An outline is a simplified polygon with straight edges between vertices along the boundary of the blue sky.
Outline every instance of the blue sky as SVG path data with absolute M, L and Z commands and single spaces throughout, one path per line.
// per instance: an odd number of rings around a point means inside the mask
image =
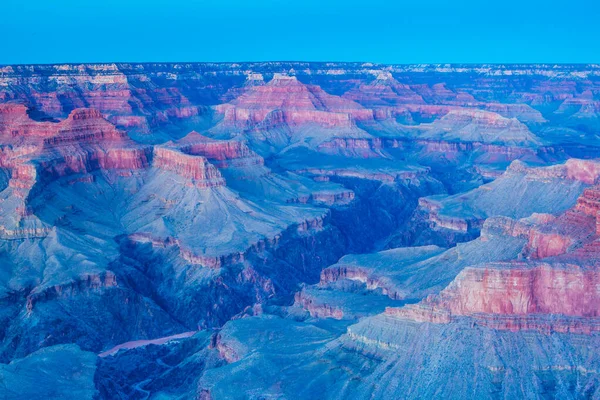
M 367 61 L 389 63 L 463 62 L 468 63 L 488 62 L 499 63 L 524 62 L 600 62 L 600 0 L 502 0 L 395 0 L 295 0 L 128 0 L 1 0 L 0 29 L 3 34 L 0 64 L 23 63 L 98 62 L 121 61 L 249 61 L 272 60 L 339 61 Z

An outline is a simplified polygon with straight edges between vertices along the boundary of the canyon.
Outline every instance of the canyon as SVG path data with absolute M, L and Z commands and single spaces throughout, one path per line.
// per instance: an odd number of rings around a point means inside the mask
M 0 398 L 61 398 L 210 399 L 255 398 L 595 398 L 600 396 L 600 164 L 600 65 L 384 65 L 368 63 L 267 62 L 263 63 L 128 63 L 0 66 Z

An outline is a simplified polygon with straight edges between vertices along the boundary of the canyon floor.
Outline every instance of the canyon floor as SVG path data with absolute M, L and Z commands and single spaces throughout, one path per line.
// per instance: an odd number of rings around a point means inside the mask
M 600 65 L 382 65 L 366 63 L 273 63 L 0 65 L 0 399 L 372 399 L 473 398 L 580 399 L 600 396 Z

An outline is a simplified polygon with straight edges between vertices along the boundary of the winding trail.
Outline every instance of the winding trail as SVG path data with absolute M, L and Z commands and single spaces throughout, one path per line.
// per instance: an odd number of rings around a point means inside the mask
M 173 340 L 181 339 L 190 337 L 199 331 L 190 331 L 182 333 L 164 337 L 155 339 L 141 340 L 131 341 L 120 344 L 108 350 L 98 354 L 98 356 L 102 358 L 116 354 L 121 349 L 127 350 L 135 348 L 141 347 L 152 344 L 155 345 L 161 345 Z

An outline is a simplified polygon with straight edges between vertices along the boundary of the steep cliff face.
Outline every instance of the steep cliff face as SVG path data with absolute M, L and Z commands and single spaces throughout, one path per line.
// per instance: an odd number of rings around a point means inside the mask
M 225 121 L 234 124 L 253 124 L 263 121 L 267 115 L 276 110 L 282 110 L 281 119 L 287 123 L 297 125 L 313 122 L 326 127 L 350 127 L 354 120 L 365 120 L 372 119 L 372 112 L 356 103 L 339 97 L 330 95 L 317 86 L 306 85 L 300 82 L 296 77 L 277 74 L 266 85 L 252 86 L 243 94 L 228 104 L 216 108 L 225 114 Z
M 74 109 L 67 118 L 59 122 L 38 122 L 31 119 L 26 108 L 20 105 L 6 104 L 3 108 L 0 126 L 4 127 L 0 133 L 5 141 L 5 149 L 2 164 L 8 166 L 35 159 L 43 168 L 52 163 L 60 160 L 65 164 L 64 168 L 70 168 L 77 170 L 85 167 L 84 163 L 92 161 L 81 158 L 92 158 L 103 168 L 109 168 L 113 165 L 118 169 L 135 169 L 142 168 L 147 165 L 148 160 L 144 159 L 144 154 L 135 143 L 128 139 L 126 133 L 117 129 L 103 117 L 99 111 L 94 109 Z
M 598 291 L 597 271 L 587 270 L 577 266 L 544 264 L 534 265 L 514 263 L 506 264 L 487 265 L 463 270 L 451 285 L 434 298 L 429 298 L 417 306 L 408 306 L 403 309 L 390 308 L 385 312 L 390 315 L 412 319 L 422 322 L 449 323 L 454 319 L 461 317 L 470 317 L 478 324 L 496 329 L 519 330 L 532 330 L 581 333 L 590 333 L 599 330 L 596 307 Z
M 199 187 L 223 186 L 224 182 L 223 178 L 215 167 L 209 163 L 205 157 L 199 156 L 189 155 L 175 149 L 163 148 L 156 147 L 154 151 L 153 164 L 156 168 L 174 172 L 182 177 L 190 179 Z
M 354 88 L 345 93 L 343 97 L 355 101 L 368 107 L 377 106 L 397 106 L 403 104 L 420 104 L 424 103 L 423 98 L 412 90 L 409 85 L 399 83 L 389 72 L 379 72 L 373 81 L 366 83 L 362 83 L 356 88 Z
M 505 173 L 492 182 L 465 193 L 449 196 L 435 196 L 419 199 L 419 206 L 432 224 L 442 230 L 465 233 L 472 231 L 479 231 L 484 220 L 491 216 L 505 216 L 513 218 L 523 218 L 535 213 L 548 213 L 557 214 L 577 204 L 577 210 L 583 209 L 588 202 L 593 209 L 595 200 L 588 200 L 586 196 L 579 197 L 584 188 L 595 183 L 599 177 L 597 169 L 599 164 L 595 161 L 570 159 L 566 163 L 542 168 L 530 168 L 518 161 L 512 162 Z
M 496 113 L 488 111 L 465 109 L 453 109 L 442 117 L 426 127 L 426 131 L 424 136 L 446 140 L 454 140 L 469 141 L 510 145 L 531 146 L 540 143 L 533 133 L 522 123 L 515 118 L 506 118 Z
M 463 269 L 451 284 L 437 295 L 428 297 L 420 304 L 399 309 L 391 308 L 386 311 L 388 315 L 437 323 L 449 323 L 456 318 L 467 317 L 474 319 L 479 324 L 497 329 L 519 330 L 526 329 L 563 332 L 590 333 L 597 330 L 598 279 L 597 258 L 594 253 L 580 251 L 594 245 L 597 238 L 596 230 L 599 206 L 597 188 L 585 189 L 573 208 L 558 217 L 539 215 L 521 221 L 499 220 L 493 224 L 493 230 L 528 238 L 528 242 L 521 255 L 532 260 L 497 264 L 484 264 Z M 547 259 L 552 261 L 542 263 L 534 259 Z
M 258 149 L 266 145 L 270 146 L 262 150 L 262 154 L 271 153 L 273 148 L 280 150 L 293 144 L 303 144 L 314 147 L 337 136 L 361 138 L 372 137 L 357 126 L 357 123 L 373 120 L 373 111 L 347 99 L 327 93 L 318 86 L 303 83 L 295 76 L 276 73 L 270 81 L 263 85 L 247 85 L 240 96 L 227 103 L 215 107 L 216 112 L 224 118 L 213 130 L 214 135 L 231 135 L 231 131 L 245 133 Z

